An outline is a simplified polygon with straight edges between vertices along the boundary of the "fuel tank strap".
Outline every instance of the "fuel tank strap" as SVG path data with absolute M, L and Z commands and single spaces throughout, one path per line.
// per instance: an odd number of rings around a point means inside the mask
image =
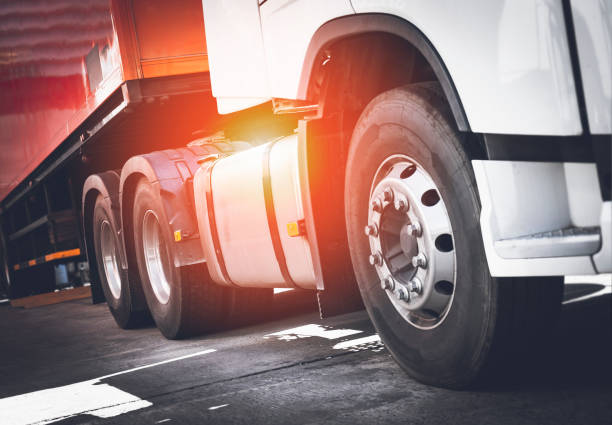
M 220 246 L 219 238 L 215 216 L 212 191 L 212 180 L 211 182 L 213 166 L 217 163 L 213 162 L 206 168 L 205 185 L 205 192 L 207 209 L 211 235 L 211 241 L 213 245 L 218 265 L 223 277 L 228 284 L 235 287 L 239 287 L 231 279 L 228 273 Z
M 274 202 L 271 184 L 270 161 L 270 153 L 276 141 L 272 141 L 267 145 L 263 155 L 263 161 L 262 178 L 264 201 L 270 236 L 278 265 L 281 273 L 285 282 L 295 288 L 299 288 L 290 275 L 281 242 L 276 215 L 274 207 Z

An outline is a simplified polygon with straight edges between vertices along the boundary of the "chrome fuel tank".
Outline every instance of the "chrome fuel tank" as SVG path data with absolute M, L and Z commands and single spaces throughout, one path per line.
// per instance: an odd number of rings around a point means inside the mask
M 214 161 L 205 161 L 194 177 L 195 200 L 201 239 L 209 271 L 214 281 L 225 285 L 247 287 L 297 287 L 316 290 L 316 280 L 310 248 L 303 224 L 304 215 L 298 169 L 297 135 L 290 136 Z

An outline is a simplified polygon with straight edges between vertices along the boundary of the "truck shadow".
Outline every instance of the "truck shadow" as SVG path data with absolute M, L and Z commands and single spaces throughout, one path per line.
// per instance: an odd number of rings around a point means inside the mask
M 536 390 L 572 388 L 612 387 L 612 293 L 600 293 L 604 286 L 593 284 L 573 284 L 569 288 L 566 284 L 566 298 L 580 299 L 563 305 L 558 324 L 544 347 L 529 353 L 527 358 L 501 380 L 488 387 L 489 390 L 511 391 L 520 390 Z M 595 293 L 599 290 L 599 294 L 591 298 L 584 294 Z
M 234 331 L 243 328 L 262 324 L 267 322 L 271 322 L 307 313 L 318 311 L 316 291 L 295 289 L 279 293 L 275 293 L 271 301 L 262 306 L 257 306 L 251 310 L 256 313 L 246 315 L 240 314 L 236 317 L 230 318 L 229 321 L 222 325 L 219 331 Z
M 612 292 L 604 286 L 599 284 L 584 283 L 565 285 L 565 302 L 562 306 L 558 323 L 544 345 L 529 352 L 527 357 L 512 369 L 485 384 L 481 389 L 488 391 L 502 391 L 559 389 L 579 386 L 586 388 L 612 386 Z M 317 311 L 316 293 L 310 291 L 295 290 L 275 295 L 274 302 L 267 314 L 257 319 L 256 323 L 251 322 L 248 326 L 277 320 L 305 313 Z
M 604 286 L 595 284 L 574 284 L 566 286 L 565 299 L 577 300 L 563 305 L 558 323 L 543 348 L 533 349 L 515 367 L 509 368 L 473 390 L 480 392 L 498 392 L 535 391 L 568 388 L 592 388 L 612 386 L 612 296 L 610 292 L 602 294 Z M 223 335 L 249 332 L 252 327 L 308 313 L 315 313 L 318 309 L 315 291 L 294 290 L 286 292 L 275 294 L 273 302 L 264 314 L 250 318 L 248 323 L 230 324 L 219 330 Z M 589 298 L 589 294 L 597 295 Z

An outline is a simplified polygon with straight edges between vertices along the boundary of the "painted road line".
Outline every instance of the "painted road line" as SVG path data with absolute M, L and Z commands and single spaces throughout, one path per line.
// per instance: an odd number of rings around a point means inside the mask
M 138 397 L 95 379 L 55 388 L 38 391 L 7 398 L 0 400 L 0 422 L 4 424 L 16 425 L 35 424 L 46 424 L 69 418 L 84 413 L 102 418 L 106 418 L 151 406 L 151 403 Z
M 147 365 L 137 367 L 123 371 L 107 375 L 97 378 L 99 380 L 105 379 L 137 371 L 149 368 L 182 360 L 211 353 L 218 351 L 214 349 L 208 349 L 202 351 L 182 356 L 175 358 L 162 361 Z
M 209 410 L 216 410 L 227 406 L 230 404 L 221 404 L 223 405 L 212 406 L 207 409 Z
M 333 346 L 333 349 L 346 349 L 361 345 L 368 344 L 377 343 L 381 342 L 379 335 L 375 334 L 377 335 L 373 335 L 352 340 L 345 341 L 338 343 Z
M 285 292 L 292 291 L 295 289 L 291 288 L 274 288 L 273 291 L 274 294 L 284 293 Z
M 334 329 L 329 326 L 323 326 L 316 324 L 309 324 L 306 325 L 277 332 L 265 335 L 264 338 L 275 338 L 279 340 L 288 341 L 302 338 L 315 337 L 319 337 L 327 339 L 336 339 L 360 333 L 364 331 L 351 329 Z
M 110 374 L 97 378 L 73 384 L 52 388 L 0 399 L 0 424 L 7 425 L 48 424 L 86 413 L 86 414 L 103 418 L 108 418 L 151 406 L 152 403 L 101 381 L 110 378 L 178 361 L 215 352 L 215 348 L 202 351 Z

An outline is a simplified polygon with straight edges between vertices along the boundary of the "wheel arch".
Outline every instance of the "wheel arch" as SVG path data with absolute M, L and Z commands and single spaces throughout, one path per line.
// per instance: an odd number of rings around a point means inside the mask
M 303 120 L 301 131 L 308 156 L 317 159 L 315 168 L 309 161 L 304 164 L 310 187 L 309 198 L 313 211 L 313 223 L 319 247 L 318 255 L 323 273 L 324 291 L 319 292 L 319 308 L 324 317 L 348 310 L 340 304 L 347 304 L 360 305 L 360 299 L 352 273 L 344 224 L 344 172 L 346 165 L 348 148 L 354 126 L 366 105 L 378 95 L 388 90 L 417 82 L 438 81 L 453 115 L 455 127 L 463 132 L 470 132 L 469 122 L 451 76 L 434 46 L 415 25 L 399 17 L 386 14 L 367 13 L 342 17 L 324 23 L 312 37 L 303 62 L 298 97 L 319 105 L 319 117 Z M 475 158 L 481 156 L 477 138 L 467 133 L 464 142 Z M 335 252 L 327 246 L 339 247 Z
M 149 162 L 142 156 L 136 156 L 129 159 L 122 168 L 120 176 L 119 189 L 120 215 L 120 219 L 122 231 L 122 238 L 125 247 L 126 234 L 131 232 L 131 218 L 129 214 L 132 210 L 134 193 L 138 182 L 142 178 L 147 179 L 151 184 L 158 180 L 155 172 Z
M 443 89 L 446 98 L 451 108 L 457 127 L 460 131 L 470 131 L 468 119 L 449 71 L 434 46 L 429 40 L 415 25 L 397 16 L 379 13 L 367 13 L 345 16 L 329 21 L 321 26 L 314 34 L 307 49 L 304 60 L 298 90 L 298 99 L 320 99 L 321 95 L 318 83 L 326 57 L 326 51 L 339 43 L 352 37 L 379 34 L 386 34 L 402 40 L 418 52 L 430 67 Z
M 193 147 L 172 150 L 158 151 L 130 158 L 122 168 L 119 187 L 121 212 L 122 238 L 127 260 L 128 269 L 137 270 L 135 256 L 131 254 L 134 249 L 134 231 L 132 221 L 133 202 L 138 181 L 143 177 L 148 181 L 159 196 L 161 200 L 172 231 L 180 231 L 180 237 L 175 244 L 175 264 L 181 266 L 203 262 L 204 258 L 199 238 L 193 198 L 193 177 L 199 166 L 197 159 L 209 153 Z

